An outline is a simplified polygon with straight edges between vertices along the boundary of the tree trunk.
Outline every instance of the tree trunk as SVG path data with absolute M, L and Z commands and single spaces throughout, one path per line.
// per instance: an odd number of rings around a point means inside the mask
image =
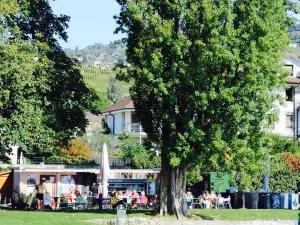
M 169 161 L 166 157 L 162 157 L 162 164 L 160 178 L 160 213 L 162 216 L 171 215 L 176 215 L 179 220 L 181 216 L 185 216 L 189 215 L 189 211 L 185 200 L 186 182 L 186 165 L 187 164 L 183 163 L 177 167 L 171 167 Z

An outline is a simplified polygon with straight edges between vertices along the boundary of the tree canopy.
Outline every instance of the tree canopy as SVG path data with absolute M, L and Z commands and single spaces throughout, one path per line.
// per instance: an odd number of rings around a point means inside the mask
M 0 78 L 0 125 L 1 129 L 0 148 L 0 158 L 4 158 L 12 145 L 17 145 L 23 150 L 25 155 L 38 155 L 50 153 L 55 145 L 67 144 L 68 140 L 75 134 L 79 135 L 84 132 L 87 122 L 84 111 L 90 107 L 90 100 L 95 98 L 94 92 L 87 88 L 80 73 L 78 62 L 68 58 L 59 45 L 57 38 L 67 40 L 66 28 L 68 27 L 69 17 L 64 15 L 57 16 L 53 14 L 48 0 L 6 0 L 0 2 L 0 59 L 1 63 Z
M 124 134 L 119 137 L 120 141 L 120 155 L 128 158 L 132 160 L 132 165 L 137 169 L 148 169 L 159 168 L 161 167 L 160 163 L 160 159 L 155 150 L 151 148 L 148 147 L 150 146 L 142 145 L 140 144 L 137 137 L 133 137 Z
M 109 80 L 109 83 L 107 89 L 107 96 L 109 100 L 113 103 L 115 103 L 123 98 L 123 89 L 120 83 L 116 78 L 115 76 L 111 76 Z
M 286 0 L 235 0 L 200 1 L 182 0 L 141 0 L 137 1 L 117 0 L 121 7 L 121 13 L 115 17 L 119 26 L 116 31 L 126 33 L 124 41 L 127 45 L 126 57 L 130 67 L 123 67 L 124 73 L 120 72 L 118 76 L 121 80 L 134 82 L 130 92 L 139 118 L 147 135 L 161 150 L 162 169 L 160 191 L 161 214 L 174 213 L 178 216 L 186 213 L 184 197 L 187 165 L 194 163 L 200 164 L 203 170 L 234 172 L 234 182 L 239 186 L 239 190 L 256 189 L 261 185 L 260 178 L 264 165 L 265 127 L 276 120 L 275 101 L 278 97 L 271 91 L 276 87 L 282 85 L 286 74 L 283 70 L 281 61 L 284 50 L 290 41 L 287 32 L 288 26 L 292 24 L 291 11 L 296 12 L 297 2 Z

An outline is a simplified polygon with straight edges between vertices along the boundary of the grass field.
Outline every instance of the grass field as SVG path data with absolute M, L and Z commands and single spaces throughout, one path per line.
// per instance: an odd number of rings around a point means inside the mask
M 111 219 L 116 218 L 116 213 L 113 211 L 101 212 L 54 212 L 56 211 L 48 212 L 35 212 L 13 211 L 8 211 L 0 210 L 0 225 L 18 225 L 22 224 L 27 225 L 69 225 L 90 224 L 86 221 L 96 219 Z M 201 219 L 206 220 L 228 220 L 232 221 L 251 220 L 297 220 L 298 211 L 282 210 L 217 210 L 197 210 L 197 209 L 190 212 Z M 138 211 L 128 212 L 127 210 L 127 217 L 145 218 L 146 217 L 151 218 L 150 211 Z M 168 217 L 167 220 L 174 220 L 174 217 Z
M 229 220 L 233 221 L 250 220 L 277 220 L 275 219 L 282 220 L 297 220 L 299 211 L 283 210 L 254 210 L 240 209 L 234 210 L 236 209 L 230 210 L 199 210 L 195 209 L 197 210 L 191 210 L 191 213 L 195 215 L 200 217 L 205 220 Z

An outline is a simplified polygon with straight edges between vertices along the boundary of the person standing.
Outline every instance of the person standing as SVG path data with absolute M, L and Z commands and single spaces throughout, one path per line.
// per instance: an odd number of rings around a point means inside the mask
M 37 187 L 37 192 L 36 196 L 38 203 L 38 209 L 39 209 L 43 208 L 44 194 L 46 190 L 46 186 L 44 184 L 42 180 L 39 185 Z
M 98 188 L 96 184 L 97 183 L 93 183 L 92 190 L 92 195 L 95 196 L 98 194 Z

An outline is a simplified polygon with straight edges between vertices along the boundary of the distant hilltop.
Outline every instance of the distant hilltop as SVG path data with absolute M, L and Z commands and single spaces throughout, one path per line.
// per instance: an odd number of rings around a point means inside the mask
M 68 48 L 64 49 L 68 56 L 72 58 L 75 58 L 82 63 L 83 66 L 95 66 L 102 69 L 114 67 L 113 66 L 118 63 L 125 65 L 127 65 L 125 52 L 126 50 L 126 45 L 118 41 L 113 41 L 108 44 L 95 43 L 95 44 L 85 47 L 87 48 L 80 49 L 77 47 L 73 49 Z M 289 47 L 296 51 L 293 53 L 300 56 L 300 20 L 297 20 L 295 24 L 289 27 L 288 32 L 291 39 L 291 43 Z
M 93 45 L 87 46 L 86 48 L 80 49 L 77 47 L 73 49 L 68 48 L 64 49 L 67 55 L 72 58 L 76 58 L 79 61 L 85 66 L 89 65 L 93 65 L 95 66 L 103 69 L 112 67 L 116 64 L 118 63 L 126 65 L 127 64 L 126 59 L 125 53 L 126 49 L 126 45 L 122 43 L 118 42 L 114 41 L 116 42 L 111 42 L 107 45 L 98 43 L 96 43 Z

